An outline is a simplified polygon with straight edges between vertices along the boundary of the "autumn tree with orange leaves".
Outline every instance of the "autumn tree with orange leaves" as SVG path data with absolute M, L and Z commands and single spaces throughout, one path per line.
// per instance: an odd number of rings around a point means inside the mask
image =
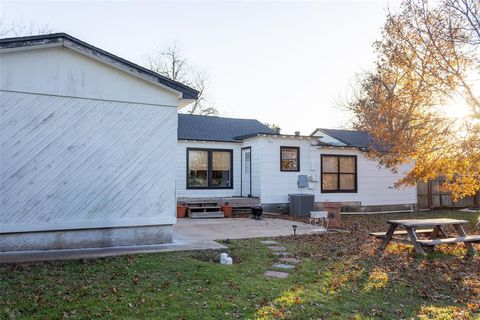
M 400 164 L 415 160 L 415 166 L 396 186 L 413 185 L 419 181 L 425 181 L 444 176 L 445 182 L 439 187 L 444 191 L 452 192 L 453 200 L 475 194 L 480 188 L 480 2 L 476 0 L 444 0 L 437 2 L 422 0 L 404 0 L 398 13 L 388 13 L 381 39 L 374 44 L 377 57 L 375 68 L 359 76 L 353 95 L 346 106 L 354 114 L 353 125 L 356 129 L 368 131 L 377 142 L 368 155 L 395 172 Z

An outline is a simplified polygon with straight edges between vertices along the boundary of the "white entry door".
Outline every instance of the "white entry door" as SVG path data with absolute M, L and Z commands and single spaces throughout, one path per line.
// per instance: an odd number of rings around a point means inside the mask
M 251 187 L 252 183 L 251 178 L 251 170 L 252 166 L 251 153 L 251 148 L 249 147 L 245 147 L 247 148 L 242 148 L 241 152 L 242 158 L 242 164 L 241 195 L 243 196 L 247 196 L 251 195 L 252 192 Z

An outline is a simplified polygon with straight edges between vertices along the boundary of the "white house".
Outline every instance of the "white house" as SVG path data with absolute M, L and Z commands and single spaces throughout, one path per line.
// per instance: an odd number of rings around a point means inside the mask
M 251 120 L 177 114 L 177 109 L 197 99 L 197 91 L 65 34 L 0 39 L 0 251 L 101 247 L 172 242 L 172 226 L 176 221 L 176 202 L 200 198 L 253 199 L 269 210 L 276 211 L 288 206 L 289 194 L 304 193 L 314 195 L 315 202 L 341 201 L 347 210 L 382 210 L 410 208 L 417 202 L 415 188 L 393 189 L 394 182 L 401 177 L 379 167 L 365 156 L 365 151 L 372 143 L 364 132 L 318 129 L 309 136 L 278 134 L 257 120 Z M 399 173 L 411 168 L 405 165 Z
M 254 120 L 188 115 L 179 115 L 179 120 L 176 169 L 176 183 L 178 202 L 186 202 L 193 198 L 257 197 L 264 208 L 270 211 L 277 211 L 288 206 L 289 194 L 301 193 L 314 195 L 315 202 L 320 204 L 327 201 L 342 202 L 345 210 L 356 211 L 398 210 L 413 209 L 416 202 L 416 187 L 394 189 L 394 184 L 411 165 L 400 167 L 398 176 L 387 169 L 378 167 L 378 163 L 367 158 L 366 151 L 373 143 L 366 132 L 344 130 L 318 129 L 308 136 L 278 134 L 258 121 Z M 300 176 L 309 182 L 303 188 L 298 187 Z
M 1 61 L 0 116 L 0 251 L 110 246 L 172 242 L 172 224 L 176 223 L 175 166 L 175 150 L 177 142 L 177 108 L 185 105 L 197 98 L 197 91 L 164 77 L 65 34 L 47 35 L 5 39 L 0 40 Z

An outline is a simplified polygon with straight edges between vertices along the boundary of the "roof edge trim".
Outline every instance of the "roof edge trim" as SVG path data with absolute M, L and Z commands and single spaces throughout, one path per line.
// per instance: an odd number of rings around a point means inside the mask
M 198 91 L 179 82 L 170 79 L 127 60 L 78 39 L 65 33 L 53 33 L 53 34 L 8 38 L 0 39 L 0 50 L 4 51 L 22 48 L 26 49 L 31 48 L 40 47 L 44 48 L 49 47 L 63 46 L 75 51 L 79 51 L 84 54 L 88 53 L 109 64 L 112 64 L 112 60 L 122 65 L 122 68 L 118 67 L 124 71 L 134 74 L 149 81 L 160 85 L 165 86 L 182 94 L 182 99 L 194 100 L 198 99 Z

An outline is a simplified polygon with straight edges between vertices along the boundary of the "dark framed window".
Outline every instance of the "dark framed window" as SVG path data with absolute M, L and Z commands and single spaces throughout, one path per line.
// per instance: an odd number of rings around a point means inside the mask
M 187 148 L 187 189 L 229 189 L 233 188 L 233 150 L 223 149 L 211 149 Z
M 322 193 L 335 193 L 342 192 L 346 193 L 349 192 L 353 193 L 357 192 L 357 157 L 348 155 L 321 155 L 321 189 Z
M 298 147 L 281 146 L 280 149 L 280 170 L 283 171 L 291 171 L 295 172 L 300 171 L 300 148 Z

